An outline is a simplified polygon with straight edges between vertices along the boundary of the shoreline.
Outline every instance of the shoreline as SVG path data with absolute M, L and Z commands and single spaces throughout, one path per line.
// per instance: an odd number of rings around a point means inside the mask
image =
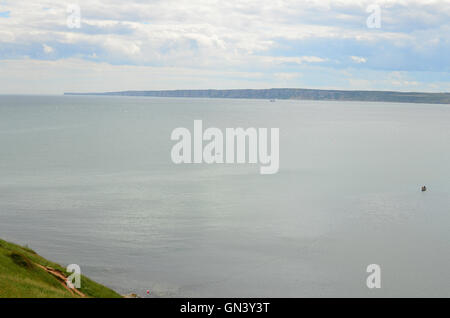
M 450 93 L 444 92 L 438 92 L 434 93 L 428 92 L 379 91 L 353 90 L 335 90 L 315 89 L 293 88 L 272 88 L 268 89 L 213 89 L 181 90 L 133 90 L 109 92 L 64 92 L 64 96 L 121 96 L 144 97 L 165 97 L 188 98 L 214 98 L 237 99 L 258 99 L 269 100 L 273 102 L 277 100 L 308 100 L 331 101 L 348 101 L 371 102 L 413 103 L 426 104 L 450 104 Z
M 39 255 L 27 246 L 22 246 L 0 239 L 0 280 L 2 283 L 0 286 L 0 298 L 120 298 L 127 297 L 121 295 L 109 288 L 96 282 L 81 274 L 79 288 L 69 288 L 66 283 L 67 278 L 73 273 L 68 273 L 64 267 L 48 260 Z

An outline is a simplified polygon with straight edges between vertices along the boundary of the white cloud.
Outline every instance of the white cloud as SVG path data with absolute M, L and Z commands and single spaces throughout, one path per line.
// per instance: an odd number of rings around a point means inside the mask
M 327 59 L 322 58 L 315 56 L 307 56 L 291 57 L 279 56 L 275 57 L 271 57 L 267 56 L 268 57 L 263 57 L 260 59 L 264 62 L 269 63 L 293 63 L 297 64 L 310 63 L 319 63 L 327 61 Z
M 292 73 L 282 72 L 280 73 L 275 73 L 274 75 L 276 79 L 284 81 L 292 80 L 297 78 L 300 77 L 301 74 L 297 73 Z
M 43 49 L 46 54 L 50 54 L 54 52 L 54 49 L 48 45 L 44 44 L 43 45 Z
M 354 62 L 359 64 L 362 63 L 366 63 L 367 61 L 367 59 L 363 57 L 355 56 L 351 56 L 351 58 Z
M 0 78 L 2 85 L 2 93 L 6 92 L 14 94 L 60 94 L 64 92 L 75 91 L 92 92 L 116 90 L 123 90 L 170 89 L 175 87 L 183 89 L 232 88 L 246 87 L 257 88 L 263 87 L 270 88 L 267 84 L 259 81 L 264 75 L 259 72 L 217 71 L 183 67 L 163 67 L 120 65 L 114 65 L 78 59 L 65 59 L 48 61 L 41 61 L 29 59 L 21 60 L 3 60 L 1 65 Z

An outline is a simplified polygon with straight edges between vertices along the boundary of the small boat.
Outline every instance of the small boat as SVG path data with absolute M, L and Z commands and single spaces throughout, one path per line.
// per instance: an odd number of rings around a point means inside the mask
M 422 186 L 421 189 L 422 193 L 423 192 L 427 191 L 427 187 L 426 186 Z

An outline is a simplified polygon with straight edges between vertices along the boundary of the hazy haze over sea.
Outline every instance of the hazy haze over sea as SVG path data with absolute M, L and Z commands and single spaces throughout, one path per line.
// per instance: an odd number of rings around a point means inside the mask
M 79 263 L 82 273 L 124 294 L 134 292 L 143 295 L 148 288 L 154 296 L 243 296 L 303 297 L 307 296 L 450 296 L 450 106 L 443 105 L 343 102 L 246 100 L 67 96 L 0 96 L 0 237 L 29 246 L 45 257 L 62 264 Z M 259 175 L 259 165 L 173 165 L 170 156 L 172 130 L 177 127 L 193 128 L 194 119 L 202 119 L 204 127 L 276 127 L 280 128 L 280 172 L 274 175 Z M 369 291 L 366 286 L 366 266 L 373 263 L 380 264 L 382 272 L 382 289 Z M 419 187 L 425 184 L 430 190 L 422 194 Z

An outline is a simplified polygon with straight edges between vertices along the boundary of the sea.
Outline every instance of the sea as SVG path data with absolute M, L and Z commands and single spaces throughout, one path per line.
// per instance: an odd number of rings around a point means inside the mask
M 450 297 L 450 105 L 336 101 L 266 100 L 90 96 L 6 96 L 0 96 L 0 238 L 30 247 L 43 256 L 62 265 L 78 264 L 83 274 L 123 294 L 135 293 L 143 297 Z M 279 171 L 275 174 L 259 174 L 260 164 L 173 164 L 171 132 L 178 126 L 193 130 L 194 120 L 202 120 L 204 128 L 279 128 Z M 370 288 L 370 267 L 376 265 L 380 288 Z

